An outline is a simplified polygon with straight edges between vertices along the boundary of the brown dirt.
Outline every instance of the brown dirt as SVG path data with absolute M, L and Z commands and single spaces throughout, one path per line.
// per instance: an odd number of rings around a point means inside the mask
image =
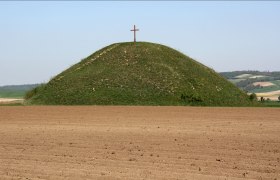
M 13 107 L 1 106 L 0 114 L 0 179 L 16 179 L 20 178 L 29 179 L 237 179 L 241 178 L 256 179 L 280 179 L 280 109 L 274 108 L 217 108 L 195 107 L 118 107 L 82 106 L 78 107 L 50 106 L 31 106 Z

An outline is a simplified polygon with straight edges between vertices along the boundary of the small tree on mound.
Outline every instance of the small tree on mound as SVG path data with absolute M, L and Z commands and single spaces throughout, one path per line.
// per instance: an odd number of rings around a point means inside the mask
M 249 99 L 252 101 L 258 100 L 257 99 L 257 97 L 255 93 L 253 93 L 249 95 Z

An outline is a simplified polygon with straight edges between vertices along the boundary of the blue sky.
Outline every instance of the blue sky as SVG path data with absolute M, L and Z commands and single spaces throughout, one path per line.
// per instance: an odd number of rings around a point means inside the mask
M 52 77 L 99 49 L 112 43 L 129 41 L 133 41 L 133 33 L 129 31 L 135 23 L 140 30 L 137 36 L 137 40 L 164 44 L 180 51 L 219 72 L 224 71 L 243 70 L 280 71 L 280 2 L 274 1 L 200 1 L 196 2 L 190 1 L 157 1 L 153 2 L 143 1 L 138 2 L 126 1 L 108 1 L 104 2 L 98 1 L 38 1 L 10 2 L 0 2 L 0 85 L 35 83 L 47 82 Z

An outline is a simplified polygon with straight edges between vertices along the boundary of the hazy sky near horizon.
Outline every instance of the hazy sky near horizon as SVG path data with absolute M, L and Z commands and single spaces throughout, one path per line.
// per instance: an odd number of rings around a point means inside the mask
M 52 77 L 101 48 L 116 42 L 133 41 L 133 33 L 129 31 L 135 23 L 140 30 L 137 34 L 137 40 L 164 44 L 178 50 L 217 71 L 251 70 L 270 71 L 280 71 L 280 2 L 274 1 L 196 1 L 157 1 L 153 2 L 145 1 L 136 2 L 128 1 L 81 1 L 23 1 L 11 2 L 5 1 L 0 3 L 0 85 L 22 84 L 47 82 Z

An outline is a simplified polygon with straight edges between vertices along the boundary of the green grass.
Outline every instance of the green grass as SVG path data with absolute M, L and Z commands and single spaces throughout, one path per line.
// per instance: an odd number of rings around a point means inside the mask
M 280 80 L 274 80 L 276 81 L 272 81 L 270 82 L 280 87 Z M 280 88 L 279 87 L 279 89 L 280 89 Z
M 23 98 L 26 92 L 27 91 L 0 91 L 0 98 Z
M 278 101 L 268 101 L 261 103 L 266 107 L 279 107 L 280 109 L 280 102 Z
M 45 85 L 38 87 L 27 93 L 26 98 L 28 104 L 73 105 L 85 105 L 89 104 L 102 105 L 187 105 L 210 106 L 245 106 L 252 105 L 247 95 L 231 83 L 211 69 L 175 50 L 162 45 L 144 42 L 135 43 L 120 43 L 111 45 L 96 52 L 58 75 Z
M 265 87 L 254 89 L 250 92 L 254 93 L 262 93 L 274 91 L 280 90 L 280 86 L 267 86 L 269 87 Z

